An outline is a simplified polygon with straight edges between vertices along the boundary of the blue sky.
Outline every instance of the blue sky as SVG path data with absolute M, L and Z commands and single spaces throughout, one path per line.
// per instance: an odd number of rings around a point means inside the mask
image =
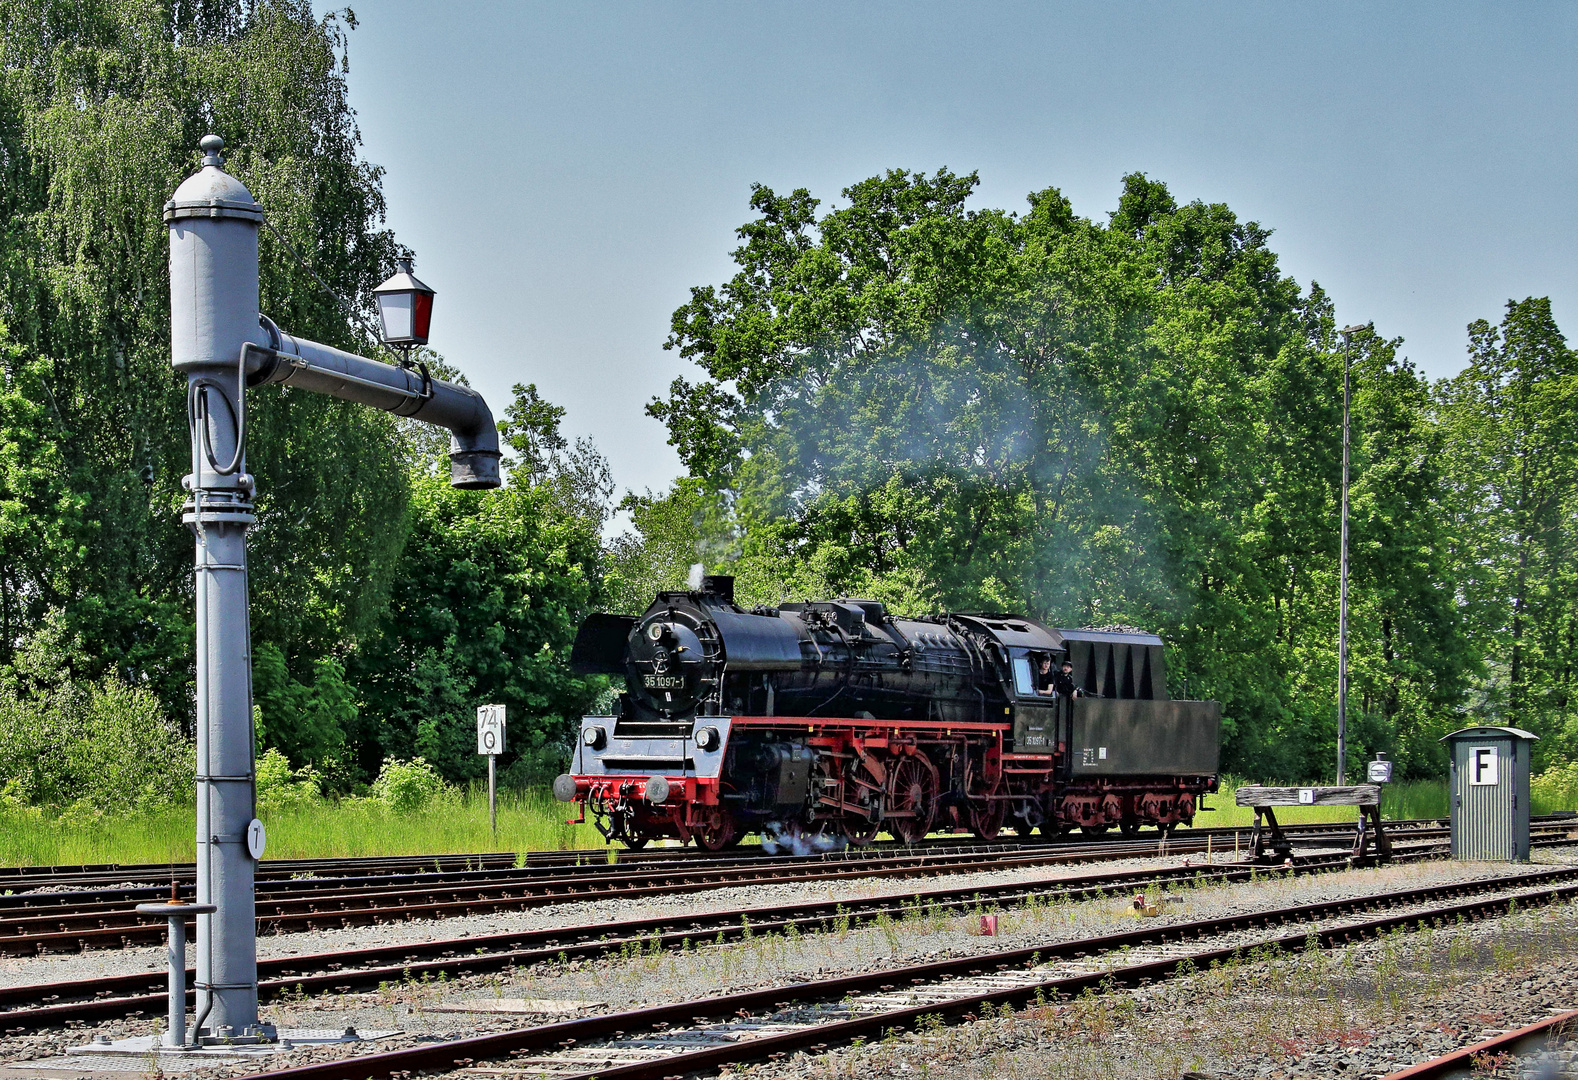
M 385 167 L 391 226 L 418 253 L 417 273 L 438 291 L 432 343 L 502 410 L 513 382 L 531 382 L 567 410 L 567 431 L 594 437 L 623 489 L 663 488 L 680 468 L 659 424 L 643 416 L 644 403 L 690 366 L 662 348 L 670 315 L 694 285 L 724 281 L 753 180 L 835 201 L 841 187 L 889 168 L 979 170 L 977 205 L 1022 210 L 1026 192 L 1056 185 L 1082 215 L 1101 218 L 1114 208 L 1123 173 L 1139 170 L 1167 183 L 1178 199 L 1222 202 L 1270 229 L 1285 272 L 1328 289 L 1342 322 L 1374 322 L 1432 377 L 1463 366 L 1466 323 L 1498 316 L 1507 298 L 1549 294 L 1570 335 L 1578 326 L 1578 5 L 876 3 L 425 3 L 379 0 L 356 8 L 349 80 L 368 159 Z

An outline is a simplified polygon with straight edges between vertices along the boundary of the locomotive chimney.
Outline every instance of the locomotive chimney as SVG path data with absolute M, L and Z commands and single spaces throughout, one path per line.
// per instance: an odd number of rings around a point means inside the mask
M 702 592 L 714 595 L 729 603 L 734 603 L 734 577 L 729 575 L 708 575 L 703 578 L 702 585 Z

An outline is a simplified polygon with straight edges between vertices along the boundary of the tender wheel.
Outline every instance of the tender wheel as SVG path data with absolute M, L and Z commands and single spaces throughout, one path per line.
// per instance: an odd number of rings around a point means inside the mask
M 1138 818 L 1125 816 L 1120 823 L 1120 832 L 1123 837 L 1127 838 L 1136 836 L 1140 832 L 1141 823 Z
M 967 815 L 969 831 L 982 840 L 995 840 L 1002 828 L 1006 811 L 1004 802 L 997 800 L 971 801 Z
M 1081 831 L 1084 835 L 1093 836 L 1105 834 L 1110 828 L 1110 824 L 1102 824 L 1091 826 L 1081 826 Z
M 1032 837 L 1036 827 L 1022 817 L 1014 817 L 1012 820 L 1012 828 L 1020 839 L 1028 839 Z
M 892 763 L 889 772 L 887 812 L 893 815 L 903 814 L 908 816 L 892 816 L 885 821 L 886 830 L 894 839 L 909 843 L 917 843 L 930 833 L 937 809 L 937 778 L 928 761 L 919 755 L 904 755 Z

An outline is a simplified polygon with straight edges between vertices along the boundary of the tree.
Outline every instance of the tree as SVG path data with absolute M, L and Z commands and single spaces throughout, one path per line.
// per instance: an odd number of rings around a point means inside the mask
M 1033 193 L 1024 215 L 965 207 L 976 179 L 942 170 L 930 176 L 894 170 L 844 190 L 845 205 L 823 214 L 807 191 L 784 197 L 758 185 L 729 283 L 699 287 L 674 315 L 669 345 L 702 366 L 703 381 L 680 380 L 648 410 L 665 424 L 698 489 L 684 496 L 726 506 L 737 547 L 722 562 L 740 572 L 740 594 L 763 601 L 832 593 L 875 595 L 904 610 L 1017 610 L 1066 625 L 1126 623 L 1160 631 L 1173 646 L 1176 687 L 1224 701 L 1230 766 L 1283 777 L 1327 772 L 1334 743 L 1335 631 L 1341 370 L 1327 298 L 1281 275 L 1266 230 L 1218 204 L 1178 205 L 1161 183 L 1133 174 L 1106 225 L 1078 218 L 1055 188 Z M 1378 340 L 1362 361 L 1376 382 L 1359 395 L 1356 471 L 1366 502 L 1356 535 L 1368 546 L 1354 577 L 1366 618 L 1355 640 L 1365 713 L 1354 729 L 1360 753 L 1438 730 L 1461 675 L 1461 632 L 1441 564 L 1429 558 L 1437 474 L 1417 460 L 1432 449 L 1426 384 Z
M 669 491 L 655 497 L 650 491 L 643 495 L 627 494 L 617 508 L 630 516 L 630 529 L 611 539 L 606 549 L 603 595 L 610 610 L 634 615 L 644 611 L 659 591 L 685 589 L 694 564 L 730 562 L 740 553 L 726 503 L 700 481 L 690 478 L 679 478 Z
M 541 782 L 560 772 L 580 717 L 603 690 L 603 680 L 575 678 L 568 669 L 569 650 L 580 622 L 600 599 L 602 564 L 600 534 L 607 517 L 611 485 L 607 463 L 585 439 L 572 446 L 559 429 L 564 410 L 542 399 L 534 386 L 519 385 L 499 431 L 508 450 L 505 488 L 492 492 L 457 492 L 447 485 L 447 463 L 435 460 L 415 464 L 408 538 L 394 571 L 390 601 L 371 634 L 349 659 L 349 677 L 362 702 L 352 736 L 358 777 L 377 775 L 383 757 L 423 757 L 451 782 L 473 778 L 485 767 L 475 753 L 475 709 L 482 703 L 501 703 L 509 712 L 505 773 L 518 782 Z
M 349 661 L 350 678 L 364 703 L 360 714 L 370 729 L 356 739 L 363 773 L 375 776 L 381 757 L 423 757 L 451 782 L 477 777 L 484 767 L 475 752 L 475 709 L 482 703 L 502 703 L 509 709 L 508 747 L 502 763 L 520 779 L 540 780 L 562 769 L 565 748 L 580 718 L 601 690 L 601 681 L 571 676 L 567 660 L 576 629 L 596 598 L 599 549 L 597 532 L 588 521 L 563 514 L 549 485 L 510 486 L 496 492 L 455 491 L 443 476 L 432 474 L 414 480 L 410 533 L 396 570 L 390 603 L 370 637 Z
M 1573 698 L 1574 669 L 1578 659 L 1578 456 L 1572 434 L 1578 427 L 1578 364 L 1555 323 L 1548 298 L 1530 298 L 1509 302 L 1499 328 L 1481 319 L 1469 325 L 1469 366 L 1457 376 L 1438 385 L 1437 394 L 1451 479 L 1452 550 L 1462 601 L 1472 621 L 1475 641 L 1487 664 L 1479 690 L 1475 720 L 1520 726 L 1542 736 L 1535 746 L 1536 762 L 1569 760 L 1578 749 L 1578 717 Z
M 345 314 L 317 279 L 369 310 L 370 293 L 398 252 L 385 228 L 379 170 L 356 157 L 359 138 L 346 95 L 345 15 L 317 19 L 303 0 L 190 4 L 52 0 L 2 0 L 7 31 L 0 43 L 0 248 L 5 408 L 0 500 L 9 515 L 0 540 L 0 663 L 6 663 L 19 635 L 57 607 L 82 648 L 75 662 L 92 678 L 111 668 L 130 684 L 151 688 L 171 717 L 188 718 L 192 659 L 191 538 L 178 521 L 188 458 L 183 381 L 170 369 L 166 234 L 160 205 L 196 164 L 198 137 L 217 129 L 227 140 L 227 165 L 264 204 L 269 224 L 262 234 L 262 307 L 288 329 L 346 348 L 360 346 Z M 383 602 L 404 531 L 403 445 L 392 417 L 316 396 L 254 391 L 249 402 L 250 462 L 259 479 L 258 524 L 252 536 L 255 636 L 304 672 L 369 629 Z

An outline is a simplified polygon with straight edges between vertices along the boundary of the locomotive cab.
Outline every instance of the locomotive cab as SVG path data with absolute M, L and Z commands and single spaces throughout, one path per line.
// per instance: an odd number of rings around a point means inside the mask
M 1013 647 L 1008 650 L 1013 699 L 1008 707 L 1012 720 L 1012 741 L 1010 751 L 1021 754 L 1048 755 L 1056 752 L 1061 741 L 1058 720 L 1066 711 L 1066 703 L 1052 693 L 1040 671 L 1043 660 L 1054 671 L 1058 670 L 1066 654 L 1065 650 L 1035 649 Z

